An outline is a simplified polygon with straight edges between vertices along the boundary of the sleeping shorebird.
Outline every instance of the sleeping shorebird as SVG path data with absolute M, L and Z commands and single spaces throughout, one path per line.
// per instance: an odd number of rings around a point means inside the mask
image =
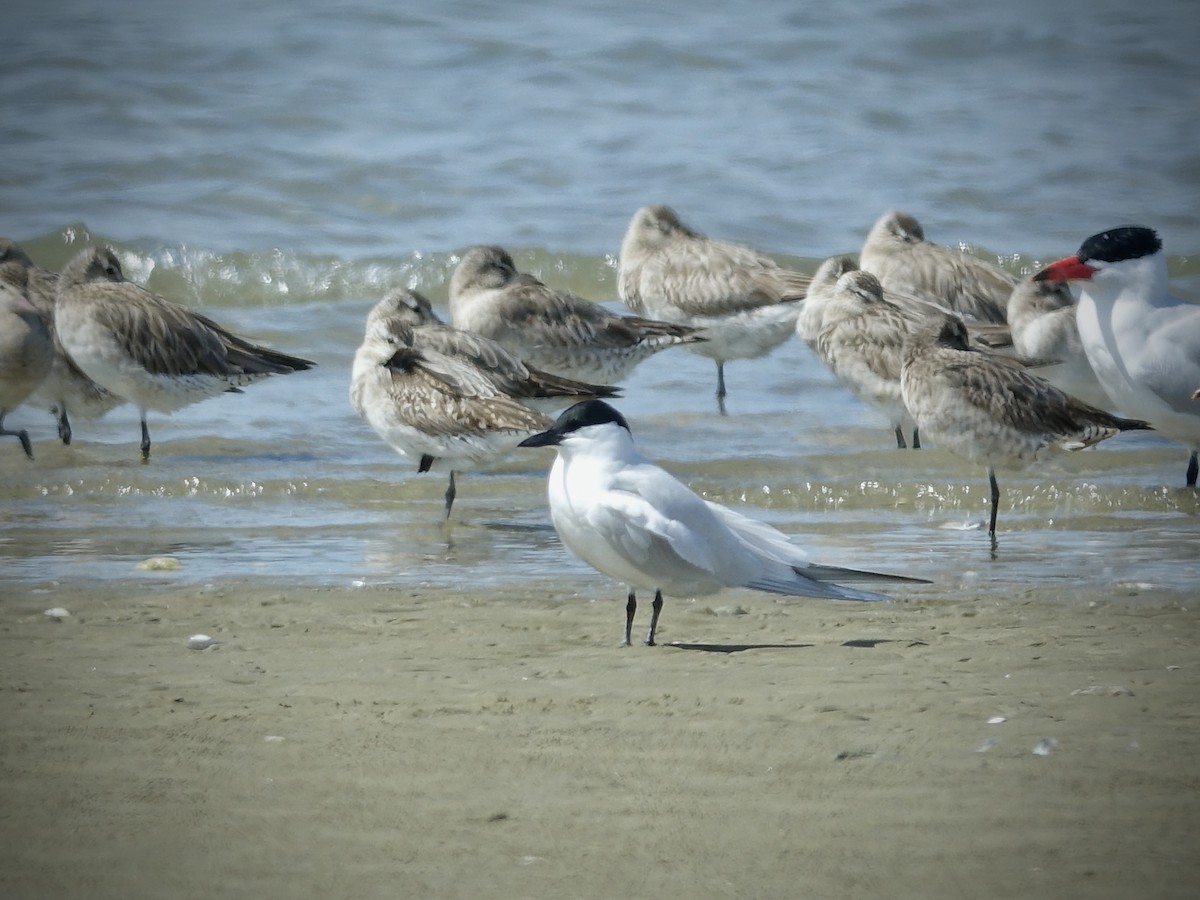
M 315 363 L 252 343 L 231 333 L 207 317 L 125 280 L 116 254 L 110 248 L 87 248 L 68 263 L 59 276 L 55 320 L 61 345 L 89 378 L 138 407 L 142 434 L 141 447 L 143 461 L 149 459 L 151 445 L 146 418 L 148 409 L 167 413 L 225 392 L 238 392 L 240 388 L 273 374 L 285 374 L 311 368 Z
M 541 371 L 527 364 L 496 341 L 474 332 L 462 330 L 442 321 L 433 310 L 429 300 L 418 292 L 401 288 L 392 291 L 375 305 L 368 314 L 367 327 L 378 321 L 390 328 L 415 328 L 418 348 L 461 359 L 486 376 L 501 393 L 544 412 L 560 409 L 567 403 L 588 397 L 612 397 L 619 394 L 619 388 L 612 385 L 587 383 Z
M 0 238 L 0 268 L 17 267 L 23 269 L 28 280 L 28 298 L 47 320 L 55 348 L 55 356 L 51 371 L 29 400 L 33 404 L 45 406 L 56 418 L 60 440 L 69 445 L 73 436 L 69 415 L 76 414 L 86 419 L 97 419 L 125 401 L 99 385 L 85 374 L 63 348 L 54 322 L 58 274 L 35 265 L 21 246 L 7 238 Z
M 1076 315 L 1081 342 L 1096 377 L 1119 409 L 1144 416 L 1158 431 L 1184 444 L 1190 452 L 1186 476 L 1187 486 L 1196 486 L 1200 445 L 1200 410 L 1191 402 L 1196 384 L 1200 382 L 1200 305 L 1170 295 L 1167 268 L 1161 240 L 1154 230 L 1140 226 L 1124 226 L 1097 234 L 1084 241 L 1076 255 L 1053 262 L 1034 276 L 1037 281 L 1077 281 L 1082 284 Z
M 904 346 L 911 333 L 920 326 L 921 319 L 885 300 L 882 288 L 876 277 L 863 270 L 850 270 L 838 279 L 826 302 L 823 317 L 824 324 L 816 340 L 816 351 L 840 382 L 866 403 L 884 415 L 893 429 L 898 448 L 906 449 L 905 433 L 911 432 L 913 449 L 920 448 L 919 431 L 903 400 L 900 383 Z
M 1099 408 L 1111 410 L 1116 406 L 1095 375 L 1082 344 L 1076 319 L 1076 300 L 1065 282 L 1039 281 L 1028 278 L 1019 281 L 1010 296 L 1007 313 L 1013 348 L 1022 357 L 1045 360 L 1048 364 L 1038 368 L 1037 374 L 1065 392 Z
M 636 450 L 627 421 L 612 407 L 599 399 L 579 402 L 562 413 L 552 427 L 521 442 L 522 447 L 554 446 L 558 452 L 547 482 L 551 521 L 569 551 L 599 571 L 628 586 L 623 645 L 630 645 L 637 590 L 654 590 L 653 611 L 645 644 L 653 646 L 665 593 L 687 596 L 711 594 L 728 587 L 742 587 L 784 595 L 863 601 L 891 599 L 883 595 L 844 587 L 836 582 L 916 582 L 921 580 L 810 563 L 804 551 L 775 528 L 703 499 Z
M 970 255 L 926 240 L 922 226 L 912 215 L 892 209 L 883 214 L 872 227 L 860 251 L 859 266 L 876 276 L 885 289 L 915 289 L 931 296 L 964 319 L 990 323 L 1005 323 L 1008 298 L 1017 279 L 1001 268 Z
M 824 314 L 833 297 L 840 278 L 846 273 L 859 270 L 857 263 L 852 256 L 843 255 L 828 258 L 821 263 L 812 277 L 798 315 L 795 328 L 797 336 L 816 352 L 817 340 L 824 326 Z
M 994 541 L 999 495 L 994 468 L 1024 469 L 1049 451 L 1082 449 L 1127 430 L 1148 429 L 1148 422 L 1123 418 L 1089 405 L 1065 393 L 1011 361 L 994 357 L 971 346 L 963 320 L 949 315 L 939 323 L 929 323 L 913 335 L 905 346 L 901 383 L 903 399 L 922 433 L 940 448 L 987 467 L 991 496 L 989 533 Z
M 685 225 L 670 206 L 658 205 L 640 208 L 632 217 L 620 247 L 618 289 L 622 301 L 636 313 L 701 329 L 707 341 L 687 347 L 690 351 L 715 360 L 718 380 L 716 395 L 722 406 L 726 393 L 723 364 L 729 360 L 761 357 L 788 339 L 794 331 L 811 276 L 779 265 L 776 261 L 748 246 L 707 237 Z
M 585 397 L 612 396 L 617 390 L 609 385 L 587 384 L 534 370 L 489 338 L 446 325 L 436 316 L 427 298 L 414 291 L 398 288 L 376 304 L 367 316 L 364 340 L 355 356 L 350 397 L 352 406 L 395 451 L 418 460 L 418 472 L 449 469 L 449 482 L 445 497 L 445 512 L 448 519 L 456 495 L 455 470 L 484 467 L 506 456 L 521 439 L 548 426 L 550 420 L 540 411 Z
M 0 280 L 0 435 L 17 436 L 27 457 L 33 458 L 32 446 L 27 431 L 4 429 L 4 417 L 25 401 L 48 375 L 54 361 L 54 346 L 49 327 L 43 316 L 27 298 L 22 288 L 5 280 Z
M 453 274 L 448 294 L 453 326 L 486 336 L 507 348 L 527 364 L 546 372 L 584 382 L 612 384 L 622 381 L 639 363 L 672 346 L 693 344 L 705 339 L 693 328 L 639 317 L 616 315 L 599 304 L 548 286 L 531 275 L 519 273 L 511 256 L 499 246 L 475 246 L 464 253 Z

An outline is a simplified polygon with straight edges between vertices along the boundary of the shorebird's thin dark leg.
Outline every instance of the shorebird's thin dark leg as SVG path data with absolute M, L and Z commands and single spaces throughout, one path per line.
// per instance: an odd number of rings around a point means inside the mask
M 995 533 L 998 508 L 998 504 L 1000 493 L 993 467 L 988 467 L 988 474 L 991 492 L 991 512 L 990 519 L 989 534 L 994 537 Z
M 71 443 L 72 435 L 72 431 L 65 406 L 58 409 L 58 434 L 62 443 L 67 446 Z
M 655 635 L 659 618 L 663 604 L 663 599 L 661 591 L 656 589 L 655 595 L 652 606 L 652 615 L 648 635 L 645 644 L 648 646 L 655 646 Z
M 455 474 L 453 470 L 450 471 L 449 482 L 445 494 L 445 515 L 447 519 L 450 517 L 451 510 L 456 494 Z
M 911 447 L 914 449 L 920 449 L 919 429 L 914 427 Z
M 723 361 L 716 361 L 717 371 L 717 385 L 716 396 L 719 400 L 723 400 L 726 395 L 726 388 L 723 370 Z
M 1186 475 L 1186 483 L 1188 487 L 1195 487 L 1197 484 L 1197 478 L 1200 473 L 1200 461 L 1198 461 L 1198 455 L 1197 451 L 1193 450 L 1190 455 Z
M 896 426 L 894 430 L 898 449 L 906 449 L 907 447 L 902 428 L 900 426 Z
M 143 414 L 140 421 L 142 435 L 141 446 L 142 460 L 147 462 L 150 456 L 151 442 L 145 416 Z
M 34 459 L 31 443 L 27 431 L 23 430 L 12 430 L 3 428 L 3 419 L 6 412 L 0 413 L 0 435 L 17 436 L 26 455 L 30 459 Z
M 632 625 L 636 610 L 637 604 L 635 591 L 630 587 L 627 596 L 626 615 L 626 619 L 623 639 L 620 646 L 629 646 L 631 643 L 631 633 Z

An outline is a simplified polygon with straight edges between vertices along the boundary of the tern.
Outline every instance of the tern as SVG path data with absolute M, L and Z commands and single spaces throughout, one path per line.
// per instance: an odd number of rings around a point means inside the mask
M 1162 434 L 1184 444 L 1190 452 L 1185 481 L 1190 488 L 1196 486 L 1200 445 L 1200 410 L 1192 402 L 1193 392 L 1200 381 L 1200 305 L 1169 295 L 1166 261 L 1160 236 L 1151 228 L 1131 224 L 1095 234 L 1084 241 L 1075 255 L 1052 262 L 1033 277 L 1038 281 L 1073 281 L 1082 283 L 1075 315 L 1083 347 L 1094 373 L 1118 409 L 1144 417 Z
M 985 352 L 970 345 L 966 326 L 958 316 L 947 316 L 939 323 L 930 323 L 911 335 L 905 346 L 901 382 L 902 396 L 923 437 L 931 438 L 936 446 L 987 467 L 991 496 L 989 535 L 995 539 L 999 494 L 995 468 L 1023 469 L 1053 450 L 1081 450 L 1124 431 L 1151 428 L 1147 422 L 1123 418 L 1084 403 L 1024 369 L 1017 361 Z
M 639 208 L 631 219 L 620 248 L 617 289 L 623 302 L 635 313 L 701 328 L 708 341 L 687 347 L 691 352 L 714 359 L 717 369 L 717 398 L 720 403 L 725 397 L 724 363 L 729 360 L 761 357 L 785 341 L 793 334 L 812 275 L 789 269 L 751 247 L 706 236 L 684 224 L 674 209 L 663 204 Z
M 922 580 L 810 563 L 804 551 L 775 528 L 702 498 L 636 450 L 628 423 L 616 409 L 601 400 L 586 400 L 563 411 L 551 428 L 522 440 L 520 447 L 554 446 L 558 452 L 548 478 L 548 499 L 552 522 L 566 549 L 599 571 L 624 583 L 628 587 L 623 645 L 630 645 L 637 590 L 655 591 L 646 645 L 653 646 L 665 593 L 688 596 L 712 594 L 724 588 L 743 587 L 783 595 L 865 601 L 890 600 L 884 595 L 845 587 L 834 580 L 877 582 L 918 582 Z
M 310 369 L 314 362 L 251 343 L 185 306 L 128 281 L 112 248 L 94 247 L 83 250 L 60 272 L 54 321 L 63 347 L 84 373 L 107 390 L 138 407 L 142 434 L 141 449 L 143 461 L 149 460 L 151 443 L 146 420 L 148 409 L 168 413 L 225 392 L 240 392 L 240 387 L 273 375 Z

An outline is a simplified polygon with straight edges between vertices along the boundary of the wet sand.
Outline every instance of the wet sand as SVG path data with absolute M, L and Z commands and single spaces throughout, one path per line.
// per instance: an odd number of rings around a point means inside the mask
M 444 588 L 188 587 L 150 576 L 94 591 L 61 588 L 8 590 L 0 606 L 0 894 L 7 898 L 410 897 L 463 898 L 742 897 L 935 898 L 1192 897 L 1200 880 L 1200 616 L 1176 596 L 1061 597 L 1027 589 L 1005 601 L 928 590 L 905 602 L 869 605 L 783 600 L 739 590 L 696 601 L 667 598 L 658 647 L 617 647 L 624 607 L 611 583 L 539 584 L 467 594 Z M 187 650 L 187 637 L 202 631 L 224 642 L 205 651 Z M 52 606 L 71 611 L 61 622 L 43 615 Z

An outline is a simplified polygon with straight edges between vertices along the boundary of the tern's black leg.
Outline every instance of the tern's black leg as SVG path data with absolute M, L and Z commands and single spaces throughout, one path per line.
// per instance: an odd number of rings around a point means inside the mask
M 451 510 L 456 494 L 455 474 L 453 470 L 450 471 L 449 482 L 445 494 L 445 515 L 447 519 L 450 517 Z
M 911 447 L 914 449 L 920 449 L 919 429 L 914 427 Z
M 663 604 L 663 599 L 661 590 L 656 590 L 652 606 L 652 615 L 648 635 L 645 644 L 648 646 L 655 646 L 655 635 L 659 618 Z
M 142 435 L 141 446 L 141 450 L 143 462 L 148 461 L 150 456 L 151 442 L 145 416 L 143 414 L 140 422 Z
M 902 428 L 897 425 L 894 430 L 898 449 L 906 449 L 907 447 Z
M 635 591 L 631 588 L 627 593 L 626 619 L 623 639 L 620 646 L 629 646 L 631 643 L 631 631 L 637 605 Z
M 999 499 L 1000 493 L 999 488 L 996 480 L 993 467 L 989 467 L 988 472 L 991 494 L 991 508 L 989 533 L 994 539 L 995 533 Z
M 1200 461 L 1198 461 L 1198 455 L 1197 451 L 1193 450 L 1190 455 L 1186 475 L 1186 483 L 1188 487 L 1195 487 L 1197 484 L 1197 478 L 1200 473 Z
M 7 411 L 0 411 L 0 435 L 17 436 L 26 455 L 30 459 L 34 459 L 31 443 L 28 434 L 25 430 L 11 430 L 3 428 L 3 418 Z
M 726 388 L 723 369 L 723 361 L 716 361 L 717 371 L 717 384 L 716 397 L 719 399 L 724 399 L 726 395 Z

